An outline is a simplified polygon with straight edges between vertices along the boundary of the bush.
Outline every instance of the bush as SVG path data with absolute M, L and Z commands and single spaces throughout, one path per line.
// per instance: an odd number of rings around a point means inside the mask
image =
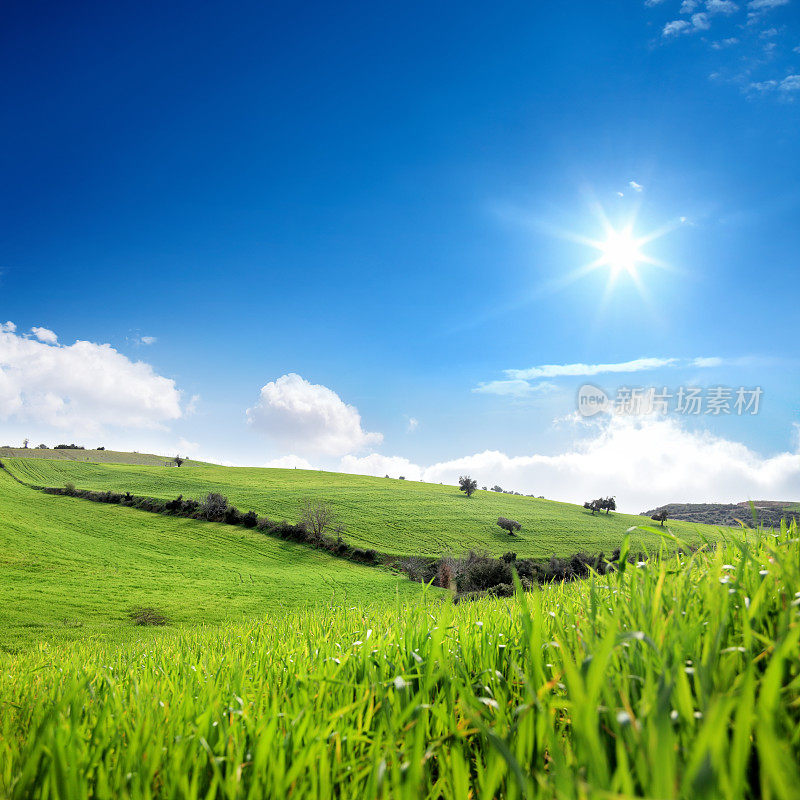
M 257 515 L 254 511 L 250 510 L 246 514 L 242 515 L 241 522 L 245 527 L 249 528 L 253 528 L 257 525 L 258 519 Z
M 64 487 L 64 493 L 70 496 L 72 496 L 75 494 L 76 490 L 75 484 L 71 482 L 67 482 Z
M 226 524 L 236 525 L 242 523 L 242 513 L 234 506 L 229 506 L 225 509 L 224 516 L 224 520 Z
M 503 529 L 507 531 L 510 535 L 514 535 L 515 532 L 521 530 L 522 524 L 516 521 L 501 516 L 498 519 L 496 524 Z
M 502 583 L 513 583 L 512 572 L 508 564 L 502 561 L 486 557 L 472 557 L 461 576 L 460 591 L 478 591 L 485 590 Z
M 213 521 L 219 521 L 224 518 L 228 505 L 227 498 L 218 493 L 208 493 L 200 508 L 201 514 L 206 520 Z

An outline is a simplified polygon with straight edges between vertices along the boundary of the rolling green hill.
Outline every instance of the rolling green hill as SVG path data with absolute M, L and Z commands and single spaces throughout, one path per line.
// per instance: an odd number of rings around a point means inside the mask
M 148 634 L 132 623 L 131 612 L 143 608 L 155 609 L 174 625 L 218 624 L 231 621 L 256 620 L 283 609 L 309 606 L 368 604 L 393 599 L 398 591 L 401 596 L 416 596 L 421 587 L 389 571 L 341 560 L 305 546 L 281 541 L 242 528 L 152 514 L 65 497 L 47 495 L 22 486 L 0 470 L 0 598 L 0 648 L 17 649 L 38 640 L 83 639 L 99 635 L 117 640 Z
M 175 467 L 8 458 L 4 463 L 19 479 L 42 486 L 62 486 L 69 481 L 81 489 L 124 491 L 168 499 L 178 496 L 201 498 L 210 491 L 223 493 L 237 507 L 280 520 L 297 521 L 301 501 L 306 498 L 325 499 L 333 505 L 346 526 L 345 539 L 355 545 L 395 555 L 422 555 L 461 554 L 472 549 L 498 555 L 513 549 L 520 557 L 548 558 L 552 555 L 567 556 L 579 551 L 608 553 L 618 546 L 628 527 L 653 523 L 649 518 L 618 513 L 593 515 L 577 505 L 479 490 L 470 500 L 453 486 L 316 471 L 228 467 L 195 462 Z M 716 528 L 678 521 L 668 526 L 687 541 L 698 541 L 701 532 L 715 537 Z M 511 537 L 495 525 L 499 515 L 512 518 L 524 524 L 520 535 Z M 634 538 L 634 546 L 658 547 L 659 536 L 642 532 Z
M 25 458 L 102 463 L 118 463 L 134 465 L 150 465 L 163 466 L 171 461 L 173 457 L 132 452 L 105 450 L 18 448 L 0 447 L 0 459 L 21 457 Z

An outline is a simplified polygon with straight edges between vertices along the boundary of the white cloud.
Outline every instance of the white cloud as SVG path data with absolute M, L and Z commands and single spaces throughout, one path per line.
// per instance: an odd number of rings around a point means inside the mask
M 739 9 L 738 5 L 730 0 L 706 0 L 706 8 L 709 13 L 714 14 L 720 13 L 728 15 L 732 14 L 738 11 Z
M 768 29 L 764 30 L 759 34 L 761 38 L 770 38 L 778 35 L 778 29 L 773 27 Z
M 683 0 L 680 9 L 680 14 L 691 14 L 697 8 L 698 4 L 698 0 Z
M 729 47 L 735 45 L 739 43 L 739 39 L 735 37 L 730 37 L 713 43 L 711 45 L 713 49 L 718 50 Z
M 762 11 L 771 9 L 777 7 L 783 6 L 788 4 L 789 0 L 750 0 L 746 6 L 752 11 Z
M 58 337 L 53 331 L 42 327 L 33 327 L 31 330 L 35 337 L 41 342 L 55 345 L 58 341 Z
M 640 184 L 633 180 L 629 181 L 628 186 L 637 192 L 642 192 L 642 191 L 644 187 Z
M 756 92 L 760 94 L 765 94 L 773 92 L 779 93 L 786 97 L 793 92 L 800 91 L 800 74 L 788 75 L 781 80 L 769 80 L 751 83 L 748 88 L 750 92 Z
M 555 455 L 510 456 L 498 451 L 486 451 L 423 468 L 405 459 L 373 456 L 362 459 L 342 459 L 341 469 L 359 474 L 400 475 L 432 482 L 456 483 L 459 475 L 468 473 L 485 485 L 499 484 L 509 489 L 577 503 L 598 495 L 615 494 L 621 510 L 637 512 L 668 502 L 736 502 L 751 499 L 797 499 L 800 482 L 800 453 L 785 452 L 771 457 L 763 457 L 740 443 L 705 433 L 691 433 L 672 420 L 638 420 L 627 417 L 614 417 L 593 428 L 594 435 L 578 441 L 566 452 Z
M 253 427 L 263 432 L 288 449 L 332 455 L 341 455 L 356 452 L 370 446 L 379 444 L 383 438 L 382 434 L 362 430 L 360 413 L 355 407 L 345 404 L 335 392 L 325 386 L 312 384 L 297 374 L 290 373 L 262 386 L 258 402 L 246 412 L 248 420 Z
M 45 328 L 33 329 L 38 340 L 15 334 L 16 326 L 9 322 L 0 326 L 0 419 L 34 422 L 79 432 L 98 432 L 106 426 L 144 428 L 160 428 L 168 421 L 182 417 L 180 394 L 173 380 L 158 375 L 148 363 L 131 361 L 109 345 L 79 340 L 68 346 L 58 346 L 56 334 Z
M 419 426 L 419 420 L 413 417 L 409 417 L 407 423 L 407 432 L 411 432 L 415 431 Z
M 374 453 L 364 457 L 359 457 L 348 455 L 342 458 L 340 464 L 341 471 L 352 474 L 367 475 L 378 477 L 388 476 L 395 478 L 402 476 L 410 480 L 420 480 L 422 476 L 422 468 L 405 458 L 397 456 L 386 456 Z
M 710 27 L 709 15 L 704 12 L 693 14 L 691 18 L 693 27 L 697 30 L 708 30 Z
M 145 346 L 155 344 L 157 341 L 157 337 L 151 336 L 141 336 L 139 340 L 140 343 Z
M 285 455 L 266 462 L 263 466 L 269 468 L 293 469 L 295 468 L 300 469 L 311 470 L 316 469 L 309 461 L 302 457 L 295 455 Z
M 553 383 L 544 381 L 536 384 L 532 384 L 523 379 L 512 379 L 508 380 L 498 380 L 487 382 L 482 382 L 471 391 L 478 393 L 520 398 L 550 392 L 557 388 Z
M 680 359 L 674 358 L 641 358 L 623 362 L 600 364 L 587 364 L 583 363 L 543 365 L 524 369 L 508 369 L 503 371 L 512 379 L 523 380 L 571 376 L 589 376 L 608 373 L 629 373 L 675 366 L 680 363 Z
M 662 33 L 664 37 L 674 36 L 686 32 L 691 28 L 690 23 L 685 20 L 674 20 L 665 24 Z

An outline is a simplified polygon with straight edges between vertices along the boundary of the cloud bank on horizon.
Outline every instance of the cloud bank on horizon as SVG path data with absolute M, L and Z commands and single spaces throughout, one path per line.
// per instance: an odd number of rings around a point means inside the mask
M 499 484 L 507 489 L 576 503 L 600 494 L 616 494 L 621 509 L 635 512 L 667 502 L 738 501 L 749 499 L 795 500 L 800 482 L 800 426 L 795 424 L 796 449 L 764 457 L 742 444 L 708 432 L 691 432 L 674 419 L 609 417 L 603 420 L 574 420 L 576 433 L 571 445 L 556 454 L 511 455 L 491 449 L 425 465 L 401 455 L 376 452 L 385 439 L 380 432 L 366 430 L 359 411 L 327 386 L 312 383 L 294 372 L 265 383 L 255 404 L 244 412 L 250 430 L 271 440 L 279 452 L 261 466 L 308 469 L 323 467 L 344 472 L 455 484 L 460 474 L 469 473 L 483 485 Z M 109 345 L 78 340 L 72 345 L 61 345 L 55 332 L 38 326 L 24 335 L 9 321 L 0 325 L 0 419 L 46 426 L 73 434 L 98 434 L 118 427 L 169 431 L 169 424 L 189 416 L 197 398 L 182 404 L 182 394 L 172 379 L 161 376 L 146 362 L 134 362 Z M 720 357 L 686 359 L 642 358 L 619 363 L 547 365 L 505 372 L 514 380 L 584 376 L 652 370 L 681 364 L 699 367 L 720 365 Z M 203 445 L 179 438 L 180 450 L 200 449 Z M 417 417 L 407 417 L 407 432 L 419 428 Z M 223 463 L 238 463 L 228 455 Z

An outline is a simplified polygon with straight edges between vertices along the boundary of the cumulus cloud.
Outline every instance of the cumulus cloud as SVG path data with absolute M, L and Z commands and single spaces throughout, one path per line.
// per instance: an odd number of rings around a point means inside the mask
M 57 335 L 51 330 L 41 327 L 33 327 L 31 330 L 35 337 L 41 342 L 49 344 L 56 344 L 58 340 Z
M 415 479 L 455 484 L 459 476 L 467 473 L 485 485 L 499 484 L 506 488 L 576 503 L 598 495 L 615 494 L 621 510 L 637 512 L 668 502 L 735 502 L 751 499 L 796 499 L 800 482 L 800 453 L 785 452 L 769 457 L 763 457 L 740 443 L 706 433 L 687 431 L 677 421 L 612 417 L 592 429 L 593 434 L 579 440 L 566 452 L 555 455 L 510 456 L 502 452 L 489 450 L 425 467 L 416 465 L 406 459 L 374 456 L 363 459 L 343 459 L 341 469 L 362 474 L 402 474 Z
M 685 20 L 674 20 L 665 24 L 661 34 L 665 37 L 674 36 L 688 31 L 691 27 L 690 23 Z
M 98 431 L 107 426 L 146 428 L 162 428 L 165 422 L 182 417 L 181 395 L 173 380 L 158 375 L 148 363 L 133 362 L 109 345 L 79 340 L 68 346 L 58 345 L 56 334 L 45 328 L 33 328 L 35 339 L 17 334 L 15 324 L 8 322 L 0 326 L 0 420 L 14 419 L 84 432 Z
M 286 455 L 272 459 L 262 466 L 269 468 L 294 469 L 295 468 L 300 469 L 311 470 L 315 468 L 309 461 L 302 457 L 295 455 Z
M 685 14 L 691 14 L 697 8 L 698 4 L 698 0 L 683 0 L 680 9 L 680 13 Z
M 383 438 L 382 434 L 363 430 L 359 411 L 353 406 L 345 404 L 337 394 L 327 387 L 310 383 L 299 375 L 290 373 L 264 385 L 261 390 L 258 402 L 246 412 L 249 423 L 287 449 L 338 456 L 359 451 L 371 446 L 380 444 Z
M 714 14 L 721 13 L 727 15 L 732 14 L 739 10 L 738 5 L 730 0 L 707 0 L 706 4 L 706 8 L 709 13 Z
M 763 94 L 776 92 L 788 98 L 790 94 L 795 92 L 800 91 L 800 74 L 791 74 L 780 80 L 770 80 L 751 83 L 748 88 L 752 92 Z
M 141 336 L 139 340 L 140 343 L 145 346 L 155 344 L 157 341 L 157 337 L 151 336 Z
M 691 18 L 694 29 L 699 30 L 708 30 L 710 27 L 709 15 L 703 11 L 699 13 L 693 14 Z
M 352 474 L 367 475 L 382 477 L 386 475 L 396 478 L 401 476 L 411 480 L 418 480 L 422 478 L 423 470 L 420 466 L 403 457 L 395 456 L 387 456 L 374 453 L 364 457 L 358 457 L 351 455 L 346 456 L 341 459 L 340 466 L 341 471 Z

